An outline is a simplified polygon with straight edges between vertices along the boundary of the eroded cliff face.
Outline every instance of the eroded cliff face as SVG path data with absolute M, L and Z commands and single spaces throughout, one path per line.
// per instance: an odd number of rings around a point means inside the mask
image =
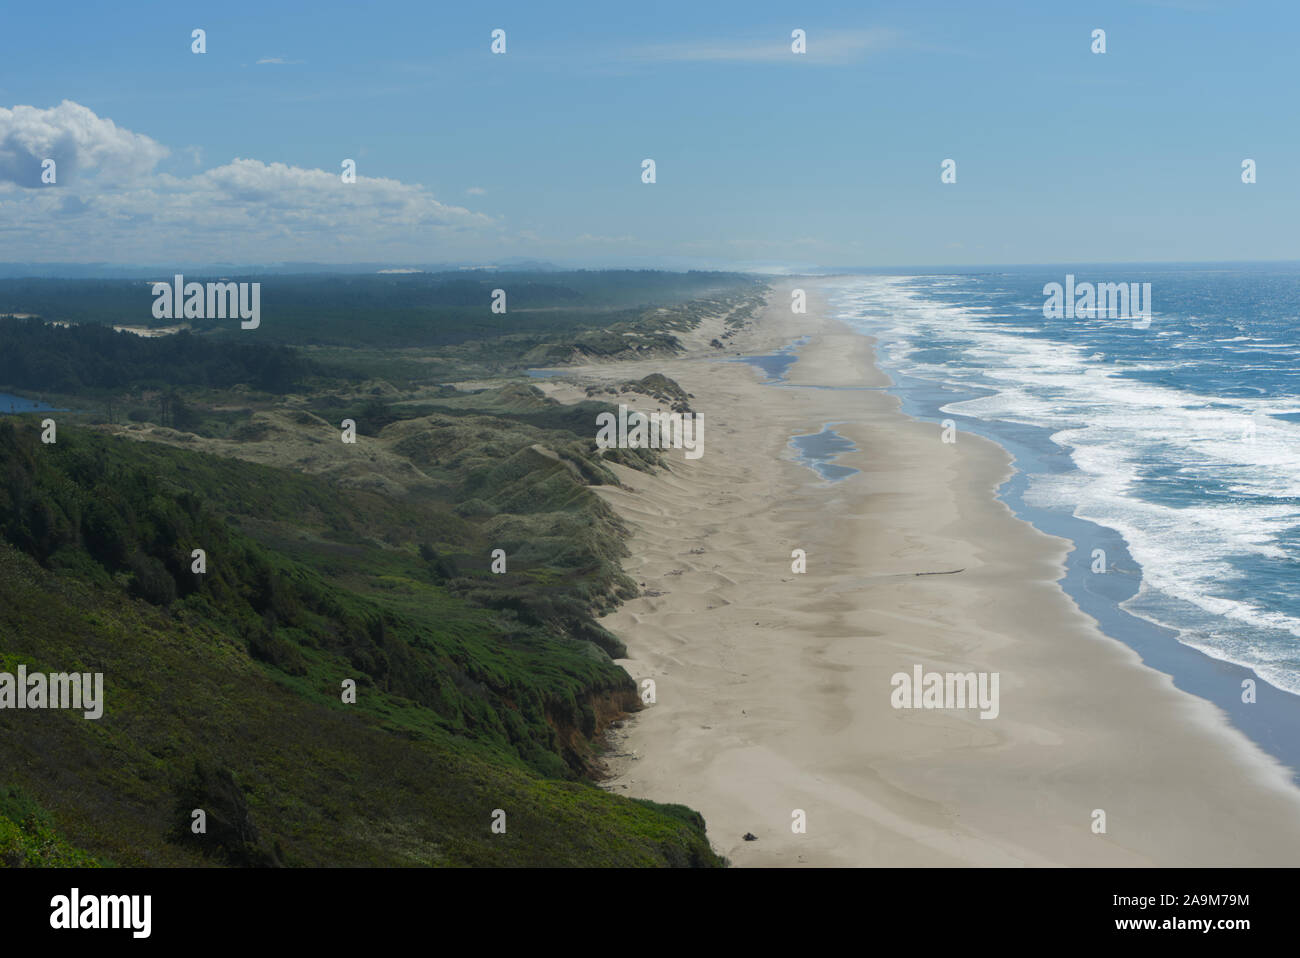
M 600 778 L 606 774 L 597 752 L 612 722 L 620 721 L 643 707 L 630 678 L 627 686 L 592 691 L 578 701 L 576 711 L 569 708 L 547 709 L 546 718 L 556 737 L 557 745 L 566 762 L 575 772 L 590 778 Z

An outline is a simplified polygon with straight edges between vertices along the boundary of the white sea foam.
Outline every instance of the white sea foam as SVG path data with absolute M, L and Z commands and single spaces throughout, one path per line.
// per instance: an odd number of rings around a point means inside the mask
M 1268 607 L 1252 595 L 1231 559 L 1296 560 L 1282 543 L 1300 524 L 1300 424 L 1273 417 L 1298 411 L 1297 403 L 1262 397 L 1200 395 L 1122 376 L 1121 371 L 1171 371 L 1176 363 L 1109 363 L 1101 352 L 1032 336 L 1041 329 L 994 326 L 967 307 L 929 300 L 914 291 L 912 277 L 866 277 L 843 281 L 833 297 L 839 319 L 877 336 L 884 364 L 930 381 L 994 391 L 989 395 L 945 405 L 943 411 L 986 420 L 1001 420 L 1051 428 L 1053 441 L 1069 449 L 1078 471 L 1033 476 L 1024 498 L 1030 506 L 1065 510 L 1120 532 L 1143 571 L 1143 589 L 1127 604 L 1132 612 L 1179 629 L 1181 640 L 1214 656 L 1254 668 L 1266 681 L 1300 694 L 1300 619 Z M 1154 472 L 1168 470 L 1180 481 L 1232 493 L 1181 502 Z M 1222 341 L 1231 352 L 1292 350 L 1245 335 Z M 959 344 L 961 363 L 936 362 L 929 352 L 937 344 Z M 1203 343 L 1179 342 L 1170 347 L 1205 348 Z M 960 289 L 961 277 L 944 283 Z M 1165 495 L 1152 495 L 1151 483 Z

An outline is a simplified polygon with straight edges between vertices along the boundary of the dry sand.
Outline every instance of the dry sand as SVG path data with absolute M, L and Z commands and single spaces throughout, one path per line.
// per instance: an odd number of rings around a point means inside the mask
M 648 591 L 603 621 L 627 642 L 631 676 L 655 680 L 657 700 L 619 731 L 610 787 L 623 794 L 689 805 L 705 814 L 714 846 L 738 865 L 1292 865 L 1300 863 L 1300 794 L 1281 767 L 1227 723 L 1217 707 L 1183 692 L 1081 614 L 1058 584 L 1068 543 L 1033 530 L 993 496 L 1010 471 L 1009 456 L 993 443 L 965 433 L 945 445 L 938 426 L 910 420 L 880 388 L 837 390 L 764 385 L 762 373 L 747 364 L 720 362 L 706 345 L 681 358 L 582 370 L 592 377 L 623 380 L 662 371 L 694 395 L 693 408 L 705 415 L 704 455 L 695 461 L 669 450 L 670 471 L 654 476 L 616 467 L 628 489 L 601 492 L 635 529 L 625 569 Z M 870 340 L 829 319 L 811 280 L 808 314 L 791 315 L 789 283 L 779 285 L 759 322 L 726 351 L 762 351 L 807 335 L 789 383 L 878 388 L 885 380 L 873 365 Z M 928 671 L 1000 673 L 1000 715 L 985 721 L 973 710 L 893 709 L 890 677 L 918 664 Z M 859 448 L 836 461 L 862 473 L 830 484 L 796 461 L 788 440 L 830 422 Z M 791 551 L 807 552 L 807 574 L 792 573 Z M 806 834 L 791 831 L 795 809 L 806 813 Z M 1092 831 L 1096 809 L 1106 812 L 1105 834 Z M 914 575 L 963 568 L 957 575 Z M 556 394 L 578 391 L 550 382 Z

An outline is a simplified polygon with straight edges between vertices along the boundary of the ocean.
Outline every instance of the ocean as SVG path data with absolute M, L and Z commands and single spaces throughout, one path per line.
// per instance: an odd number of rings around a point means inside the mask
M 834 317 L 877 339 L 877 358 L 910 415 L 980 434 L 1011 451 L 1018 472 L 999 492 L 1016 512 L 1042 529 L 1075 541 L 1063 584 L 1082 608 L 1180 685 L 1217 702 L 1246 732 L 1294 768 L 1300 765 L 1300 436 L 1300 266 L 1264 264 L 1243 266 L 1102 266 L 1014 268 L 924 275 L 838 277 L 827 288 Z M 1045 318 L 1046 283 L 1067 284 L 1067 271 L 1077 283 L 1151 283 L 1151 319 L 1105 317 Z M 1244 680 L 1258 676 L 1258 703 L 1242 702 Z

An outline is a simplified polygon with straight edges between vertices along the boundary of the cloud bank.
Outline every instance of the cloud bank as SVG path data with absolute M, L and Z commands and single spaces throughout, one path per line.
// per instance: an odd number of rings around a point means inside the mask
M 28 106 L 16 106 L 12 110 L 0 108 L 0 181 L 31 188 L 42 188 L 42 162 L 47 159 L 55 160 L 58 179 L 64 183 L 85 173 L 105 173 L 124 181 L 148 174 L 170 151 L 148 137 L 118 127 L 112 120 L 98 117 L 92 110 L 65 99 L 59 106 L 44 110 Z
M 24 106 L 0 110 L 0 260 L 166 261 L 171 258 L 229 261 L 279 261 L 297 259 L 352 261 L 443 252 L 470 237 L 484 238 L 501 232 L 499 224 L 491 217 L 439 201 L 422 185 L 359 175 L 349 184 L 337 173 L 242 158 L 185 177 L 155 171 L 158 163 L 169 155 L 167 148 L 146 136 L 126 130 L 81 105 L 67 100 L 50 110 Z M 43 159 L 57 160 L 57 184 L 41 183 Z

